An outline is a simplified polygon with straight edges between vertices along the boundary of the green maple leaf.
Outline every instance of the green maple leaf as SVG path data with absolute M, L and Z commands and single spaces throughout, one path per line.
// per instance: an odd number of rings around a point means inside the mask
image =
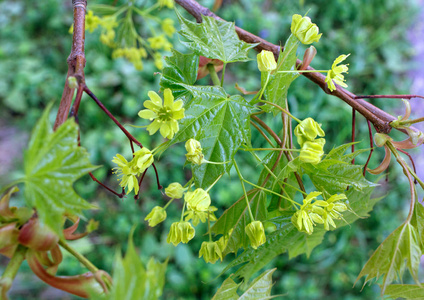
M 97 168 L 90 164 L 87 151 L 78 145 L 78 127 L 73 119 L 69 119 L 53 132 L 51 125 L 49 123 L 48 117 L 51 105 L 49 105 L 36 125 L 32 133 L 28 148 L 25 153 L 24 158 L 25 177 L 21 180 L 25 183 L 25 200 L 28 206 L 36 208 L 40 220 L 58 234 L 62 235 L 62 218 L 65 213 L 72 214 L 81 214 L 82 210 L 94 208 L 94 206 L 84 200 L 74 191 L 73 186 L 74 182 L 83 175 Z
M 236 284 L 233 279 L 229 276 L 222 284 L 219 288 L 215 295 L 213 296 L 212 300 L 235 300 L 239 299 L 239 295 L 237 294 L 237 290 L 240 284 Z
M 385 295 L 389 296 L 393 299 L 403 298 L 409 300 L 420 300 L 424 299 L 424 287 L 423 285 L 401 284 L 391 284 L 393 285 L 388 285 L 385 291 Z
M 198 23 L 187 20 L 176 11 L 181 27 L 180 34 L 188 40 L 188 42 L 181 42 L 197 54 L 213 59 L 218 59 L 226 63 L 249 60 L 247 52 L 258 44 L 249 44 L 240 40 L 236 32 L 234 23 L 213 19 L 215 18 L 204 16 L 202 14 L 202 23 Z

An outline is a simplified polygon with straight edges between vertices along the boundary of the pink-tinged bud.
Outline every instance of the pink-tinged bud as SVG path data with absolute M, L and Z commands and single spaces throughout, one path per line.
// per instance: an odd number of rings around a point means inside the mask
M 215 71 L 218 72 L 222 70 L 223 66 L 223 62 L 217 59 L 213 59 L 207 58 L 203 56 L 199 56 L 199 66 L 198 70 L 197 79 L 198 80 L 204 77 L 209 74 L 209 69 L 208 71 L 207 65 L 210 64 L 214 65 Z
M 306 70 L 310 64 L 317 53 L 317 51 L 315 47 L 314 46 L 310 46 L 307 50 L 306 48 L 303 58 L 303 61 L 301 66 L 299 70 Z
M 38 251 L 47 251 L 53 248 L 59 241 L 59 237 L 47 226 L 39 222 L 38 218 L 32 218 L 21 228 L 18 239 L 19 243 L 31 249 Z
M 386 146 L 384 146 L 385 150 L 385 156 L 382 162 L 377 168 L 373 169 L 367 169 L 368 172 L 372 174 L 376 175 L 381 173 L 387 169 L 390 163 L 391 159 L 391 153 L 388 147 Z
M 56 277 L 47 272 L 37 258 L 35 251 L 28 251 L 27 258 L 28 264 L 33 272 L 42 280 L 53 287 L 67 292 L 80 297 L 87 298 L 89 297 L 89 291 L 93 291 L 99 290 L 99 294 L 101 292 L 98 288 L 95 276 L 90 272 L 79 275 L 73 276 L 60 276 Z
M 38 261 L 44 266 L 46 266 L 46 272 L 47 272 L 52 275 L 55 275 L 57 271 L 59 265 L 62 261 L 63 258 L 62 253 L 58 244 L 49 251 L 39 251 L 36 253 Z
M 16 208 L 14 208 L 10 209 L 9 204 L 10 198 L 12 194 L 18 191 L 20 191 L 19 190 L 16 186 L 12 188 L 1 198 L 0 203 L 0 220 L 6 221 L 15 217 L 14 214 L 14 210 L 16 210 Z
M 417 143 L 414 144 L 412 137 L 409 137 L 409 138 L 399 142 L 393 141 L 390 142 L 395 146 L 393 147 L 395 147 L 399 149 L 412 149 L 417 147 L 424 143 L 424 134 L 420 133 L 422 134 L 419 134 L 417 139 Z
M 391 140 L 393 139 L 386 134 L 380 133 L 376 133 L 374 136 L 374 141 L 377 147 L 381 147 L 385 146 L 386 142 Z
M 74 223 L 74 224 L 67 228 L 63 230 L 64 236 L 66 240 L 76 240 L 86 236 L 87 234 L 88 236 L 88 232 L 79 233 L 75 234 L 74 233 L 77 229 L 79 224 L 80 218 L 78 217 Z
M 18 244 L 18 240 L 19 230 L 16 228 L 17 224 L 15 221 L 14 223 L 10 223 L 1 227 L 0 228 L 0 253 L 4 255 L 9 257 L 13 256 L 13 254 Z

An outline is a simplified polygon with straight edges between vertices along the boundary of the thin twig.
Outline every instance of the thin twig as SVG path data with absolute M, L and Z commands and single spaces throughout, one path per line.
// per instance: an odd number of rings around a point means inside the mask
M 369 164 L 372 154 L 374 150 L 373 144 L 373 140 L 371 124 L 369 120 L 367 120 L 368 128 L 369 132 L 370 144 L 370 153 L 368 158 L 364 166 L 363 172 L 363 176 L 365 176 L 368 164 Z

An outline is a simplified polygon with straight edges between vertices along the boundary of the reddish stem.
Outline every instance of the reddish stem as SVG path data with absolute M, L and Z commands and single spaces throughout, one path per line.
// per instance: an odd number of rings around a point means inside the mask
M 356 142 L 355 141 L 355 136 L 356 118 L 356 111 L 353 107 L 352 109 L 352 143 Z M 355 149 L 355 144 L 352 144 L 351 148 L 351 152 L 354 153 Z M 355 158 L 353 158 L 351 163 L 354 164 L 355 162 Z
M 401 149 L 397 148 L 395 148 L 399 151 L 404 154 L 408 156 L 411 162 L 414 172 L 415 173 L 416 173 L 416 169 L 415 164 L 413 159 L 409 153 Z M 416 179 L 414 179 L 414 183 L 416 184 L 418 183 Z
M 125 194 L 124 188 L 120 194 L 114 191 L 110 188 L 108 187 L 97 179 L 91 172 L 89 172 L 89 176 L 91 177 L 93 181 L 97 182 L 98 184 L 107 190 L 120 198 L 123 198 Z
M 424 99 L 424 96 L 408 94 L 409 95 L 359 95 L 354 97 L 354 99 L 359 99 L 372 98 L 370 99 L 377 98 L 384 98 L 403 99 L 420 98 Z
M 372 131 L 371 124 L 369 120 L 367 120 L 368 127 L 370 140 L 370 153 L 365 165 L 364 166 L 363 172 L 363 176 L 365 176 L 367 168 L 368 165 L 371 158 L 372 154 L 374 150 L 373 143 Z

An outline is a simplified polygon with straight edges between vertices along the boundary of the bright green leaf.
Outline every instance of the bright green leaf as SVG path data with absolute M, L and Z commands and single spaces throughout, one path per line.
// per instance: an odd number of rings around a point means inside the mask
M 113 272 L 113 286 L 109 294 L 104 297 L 105 300 L 138 299 L 158 299 L 162 294 L 164 284 L 167 262 L 162 263 L 156 262 L 152 257 L 149 261 L 146 268 L 144 267 L 142 262 L 135 249 L 132 236 L 133 237 L 134 227 L 130 234 L 127 251 L 124 258 L 122 258 L 119 250 L 116 255 Z
M 420 300 L 424 299 L 424 285 L 394 284 L 390 285 L 388 285 L 385 291 L 385 295 L 392 297 L 392 299 L 396 299 L 401 298 L 409 300 Z
M 250 244 L 249 239 L 245 232 L 245 228 L 251 221 L 248 211 L 244 194 L 229 208 L 224 212 L 211 229 L 212 233 L 226 235 L 230 229 L 233 229 L 228 241 L 224 254 L 232 252 L 236 253 L 239 248 L 247 248 Z M 266 194 L 261 190 L 253 189 L 248 192 L 249 203 L 255 220 L 266 220 Z
M 296 59 L 297 61 L 296 53 L 299 43 L 296 37 L 291 35 L 286 42 L 284 47 L 284 51 L 280 53 L 277 63 L 277 69 L 270 76 L 269 82 L 264 93 L 266 100 L 276 104 L 283 108 L 286 108 L 286 102 L 288 90 L 291 84 L 296 78 L 300 76 L 299 73 L 276 73 L 279 71 L 291 71 L 296 70 Z M 277 108 L 268 104 L 263 106 L 265 111 L 272 112 L 276 115 L 282 112 Z M 264 85 L 266 80 L 267 74 L 263 71 L 261 78 L 262 85 Z
M 389 235 L 381 244 L 373 254 L 361 271 L 356 281 L 358 281 L 361 277 L 366 276 L 364 284 L 373 279 L 373 278 L 377 279 L 384 274 L 383 281 L 381 287 L 383 295 L 387 286 L 395 280 L 399 279 L 399 273 L 401 275 L 406 265 L 415 281 L 418 282 L 418 269 L 422 252 L 419 246 L 419 240 L 417 232 L 417 229 L 408 222 L 405 222 Z
M 233 279 L 229 277 L 222 284 L 219 288 L 215 295 L 213 296 L 212 300 L 235 300 L 239 299 L 239 295 L 237 294 L 237 290 L 240 284 L 236 284 Z
M 25 184 L 25 199 L 28 206 L 36 208 L 38 215 L 42 222 L 48 226 L 58 234 L 62 234 L 62 218 L 64 213 L 73 214 L 81 214 L 81 210 L 93 208 L 93 206 L 77 195 L 73 188 L 73 183 L 82 176 L 97 168 L 90 164 L 87 151 L 83 148 L 78 146 L 78 127 L 73 119 L 69 119 L 54 132 L 49 124 L 48 117 L 51 105 L 45 111 L 33 130 L 27 151 L 25 152 L 24 159 L 25 178 L 23 180 Z
M 226 63 L 240 61 L 245 61 L 249 60 L 247 55 L 249 50 L 258 44 L 249 44 L 240 40 L 236 32 L 234 23 L 213 19 L 215 18 L 204 16 L 202 14 L 202 23 L 198 23 L 190 21 L 181 16 L 177 10 L 177 14 L 181 27 L 180 34 L 188 40 L 188 42 L 181 42 L 197 54 L 213 59 L 218 59 Z
M 214 87 L 204 87 L 200 86 L 190 87 L 185 85 L 195 97 L 185 106 L 185 118 L 180 121 L 180 129 L 175 135 L 173 139 L 167 143 L 166 147 L 179 142 L 184 142 L 193 137 L 200 142 L 202 146 L 205 159 L 212 162 L 224 162 L 231 161 L 239 148 L 244 141 L 249 138 L 249 132 L 246 131 L 246 123 L 249 123 L 249 117 L 253 108 L 245 99 L 240 96 L 233 96 L 228 98 L 222 88 Z M 193 175 L 197 187 L 207 188 L 221 175 L 230 170 L 232 163 L 222 164 L 206 164 L 193 166 Z
M 170 88 L 172 91 L 175 98 L 179 98 L 185 96 L 190 96 L 189 92 L 180 84 L 193 85 L 196 81 L 197 74 L 199 62 L 199 57 L 195 54 L 183 54 L 175 50 L 172 50 L 173 55 L 169 57 L 165 57 L 165 60 L 168 66 L 163 69 L 162 75 L 160 83 L 162 89 Z
M 249 286 L 245 292 L 240 296 L 239 300 L 247 300 L 266 299 L 270 299 L 271 291 L 273 285 L 272 282 L 272 274 L 275 272 L 276 268 L 268 270 L 263 273 L 256 278 Z

